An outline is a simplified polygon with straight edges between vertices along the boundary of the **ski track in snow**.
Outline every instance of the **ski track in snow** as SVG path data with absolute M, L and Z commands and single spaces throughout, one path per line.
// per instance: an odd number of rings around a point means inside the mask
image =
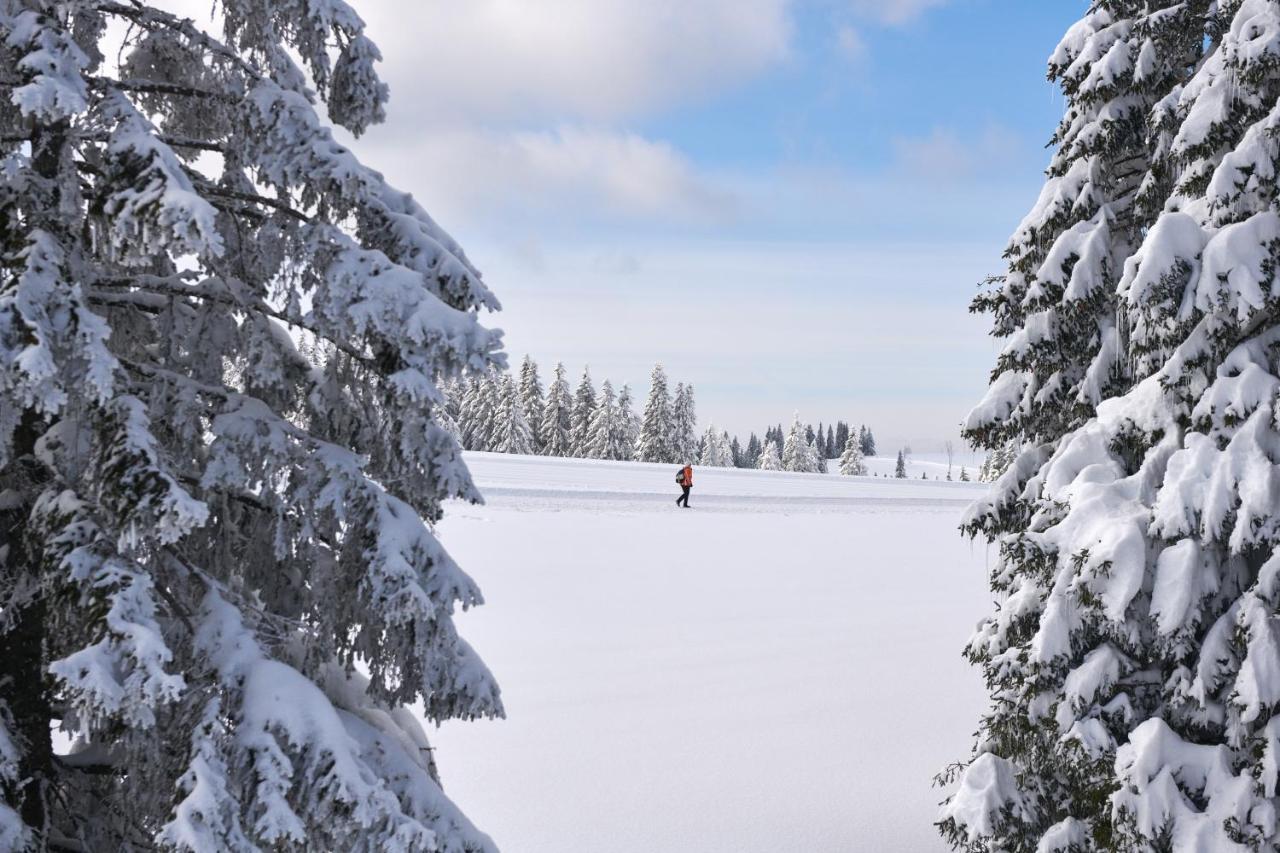
M 709 512 L 794 512 L 958 511 L 983 492 L 982 484 L 883 478 L 706 468 L 696 466 L 691 506 Z M 628 512 L 670 510 L 680 489 L 674 483 L 675 465 L 513 456 L 483 453 L 467 453 L 468 464 L 489 506 L 533 511 L 587 509 Z M 467 515 L 465 508 L 453 512 Z
M 985 699 L 978 673 L 959 654 L 976 621 L 991 608 L 985 580 L 986 548 L 965 541 L 956 530 L 965 504 L 983 492 L 978 484 L 695 468 L 694 510 L 676 509 L 675 466 L 472 454 L 466 460 L 487 501 L 483 507 L 452 503 L 439 527 L 443 543 L 485 591 L 486 605 L 458 616 L 460 630 L 492 668 L 503 690 L 507 720 L 446 723 L 432 735 L 446 792 L 507 853 L 748 853 L 866 851 L 941 853 L 945 848 L 932 827 L 943 792 L 932 785 L 933 774 L 966 755 Z

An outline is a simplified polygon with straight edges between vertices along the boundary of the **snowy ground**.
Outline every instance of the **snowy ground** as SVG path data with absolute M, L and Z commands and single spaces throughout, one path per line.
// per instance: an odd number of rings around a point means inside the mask
M 485 507 L 452 506 L 440 529 L 444 542 L 485 591 L 489 604 L 460 618 L 460 628 L 497 673 L 510 717 L 504 721 L 448 724 L 433 734 L 446 791 L 508 853 L 671 851 L 941 851 L 932 825 L 941 792 L 930 786 L 933 773 L 966 753 L 983 698 L 979 679 L 958 655 L 963 641 L 989 605 L 984 582 L 985 548 L 960 539 L 956 528 L 963 506 L 982 489 L 973 484 L 697 469 L 691 511 L 675 508 L 674 467 L 472 454 L 467 459 L 489 502 Z

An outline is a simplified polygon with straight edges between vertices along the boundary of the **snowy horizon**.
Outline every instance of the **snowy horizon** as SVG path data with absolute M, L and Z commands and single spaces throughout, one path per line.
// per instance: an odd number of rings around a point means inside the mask
M 711 422 L 743 437 L 799 412 L 805 421 L 850 420 L 870 424 L 885 447 L 938 451 L 984 392 L 996 346 L 966 307 L 982 278 L 1003 271 L 1001 251 L 1043 178 L 1044 145 L 1061 112 L 1061 97 L 1044 79 L 1044 59 L 1077 10 L 995 0 L 904 0 L 831 4 L 773 0 L 636 3 L 554 1 L 552 10 L 486 1 L 459 6 L 427 1 L 409 11 L 385 1 L 360 4 L 392 91 L 386 120 L 355 144 L 395 185 L 413 193 L 464 246 L 504 304 L 489 323 L 504 330 L 512 361 L 531 353 L 546 375 L 561 360 L 576 377 L 584 367 L 643 393 L 654 362 L 696 387 L 700 428 Z M 947 86 L 933 86 L 938 62 L 949 66 Z

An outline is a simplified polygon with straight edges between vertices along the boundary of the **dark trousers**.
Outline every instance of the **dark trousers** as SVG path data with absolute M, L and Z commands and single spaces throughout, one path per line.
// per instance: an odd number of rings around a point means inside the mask
M 682 486 L 682 494 L 676 501 L 677 506 L 682 505 L 686 508 L 688 508 L 688 501 L 691 489 L 691 486 Z

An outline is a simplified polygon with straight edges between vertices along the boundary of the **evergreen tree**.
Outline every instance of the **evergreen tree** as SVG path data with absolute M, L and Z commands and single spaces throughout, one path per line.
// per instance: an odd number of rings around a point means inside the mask
M 702 440 L 702 446 L 699 464 L 708 467 L 732 467 L 733 463 L 728 434 L 718 430 L 710 424 Z
M 833 458 L 842 453 L 843 445 L 836 445 L 835 432 L 833 427 L 828 425 L 825 442 L 824 452 L 823 454 L 825 458 Z
M 828 460 L 825 454 L 820 451 L 818 444 L 809 444 L 809 449 L 812 466 L 817 473 L 828 474 Z M 822 441 L 820 433 L 814 440 L 818 442 Z
M 779 446 L 777 442 L 773 440 L 769 440 L 765 445 L 757 461 L 756 466 L 759 470 L 778 471 L 782 470 L 782 464 L 779 451 Z
M 760 438 L 752 431 L 743 454 L 740 467 L 748 468 L 752 468 L 756 467 L 763 448 Z
M 806 429 L 800 422 L 797 413 L 790 431 L 786 438 L 782 456 L 782 469 L 791 472 L 816 473 L 818 469 L 817 455 L 811 443 L 806 437 Z
M 969 475 L 965 466 L 961 466 L 959 477 L 959 481 L 964 482 L 970 482 L 971 479 Z
M 906 459 L 903 451 L 900 450 L 897 455 L 895 467 L 895 472 L 894 476 L 901 479 L 907 477 L 906 464 Z
M 459 393 L 465 389 L 465 385 L 457 378 L 452 378 L 442 384 L 443 404 L 436 408 L 436 421 L 439 427 L 448 434 L 459 446 L 463 446 L 460 427 L 457 419 L 460 412 Z M 306 348 L 299 346 L 301 352 Z
M 589 372 L 589 368 L 584 368 L 582 377 L 575 393 L 570 422 L 570 456 L 588 459 L 591 442 L 591 429 L 595 414 L 596 394 Z
M 437 420 L 442 385 L 468 372 L 505 366 L 500 334 L 481 325 L 481 312 L 498 306 L 464 252 L 409 195 L 397 191 L 335 139 L 329 121 L 356 135 L 383 118 L 387 89 L 373 69 L 379 55 L 354 11 L 338 0 L 216 4 L 208 30 L 143 2 L 62 3 L 7 0 L 0 13 L 0 462 L 0 848 L 51 850 L 493 850 L 493 845 L 445 798 L 418 711 L 431 722 L 502 715 L 498 687 L 454 625 L 454 611 L 482 603 L 478 589 L 445 552 L 433 528 L 447 499 L 479 500 L 456 443 Z M 76 739 L 67 755 L 54 754 L 53 727 Z
M 607 380 L 603 384 L 596 405 L 590 432 L 590 436 L 585 457 L 610 460 L 622 460 L 630 458 L 632 445 L 629 441 L 629 432 L 616 400 L 611 382 Z
M 677 453 L 674 443 L 674 428 L 671 404 L 665 373 L 659 363 L 652 372 L 650 389 L 644 410 L 640 433 L 634 457 L 639 461 L 667 463 L 686 460 L 677 460 Z
M 736 434 L 730 442 L 731 457 L 733 467 L 747 467 L 744 463 L 744 450 Z
M 865 457 L 874 457 L 876 454 L 876 445 L 873 432 L 864 425 L 860 429 L 860 440 L 862 449 Z
M 617 403 L 619 426 L 622 436 L 622 442 L 626 449 L 624 455 L 617 458 L 624 459 L 629 459 L 633 458 L 638 443 L 640 431 L 640 420 L 634 409 L 634 403 L 629 385 L 624 384 L 619 394 Z
M 498 388 L 501 402 L 499 407 L 492 439 L 492 450 L 502 453 L 530 455 L 534 449 L 532 432 L 524 415 L 523 402 L 519 387 L 514 378 L 509 373 L 504 375 Z
M 522 410 L 533 437 L 534 452 L 542 453 L 542 430 L 541 425 L 543 412 L 545 405 L 545 398 L 536 362 L 527 354 L 523 360 L 521 367 L 519 389 Z
M 476 417 L 481 405 L 482 396 L 481 377 L 471 377 L 466 385 L 462 397 L 462 402 L 459 408 L 459 429 L 461 445 L 468 450 L 484 449 L 477 446 L 478 442 L 476 434 L 477 425 L 481 423 L 481 419 Z
M 859 441 L 856 436 L 852 436 L 847 439 L 840 460 L 839 470 L 841 474 L 852 476 L 866 476 L 867 470 Z
M 1094 3 L 1051 57 L 1050 72 L 1067 94 L 1067 109 L 1041 200 L 1010 243 L 1010 272 L 976 306 L 995 315 L 995 334 L 1006 337 L 988 394 L 966 421 L 966 438 L 993 454 L 1015 450 L 989 497 L 969 511 L 964 527 L 999 546 L 990 584 L 1003 605 L 974 633 L 965 654 L 984 671 L 993 702 L 980 723 L 977 753 L 956 773 L 960 788 L 944 808 L 941 830 L 954 845 L 970 850 L 1277 850 L 1275 765 L 1280 697 L 1280 648 L 1275 635 L 1278 504 L 1271 489 L 1276 431 L 1277 346 L 1275 106 L 1280 97 L 1280 30 L 1273 2 Z
M 540 445 L 544 455 L 555 457 L 565 457 L 571 454 L 571 419 L 572 397 L 563 363 L 557 363 L 552 381 L 548 389 L 545 403 L 541 418 L 541 428 Z
M 838 422 L 834 438 L 832 455 L 840 449 L 846 448 L 850 437 L 850 429 L 847 423 L 842 420 Z
M 480 379 L 478 398 L 475 414 L 475 423 L 474 436 L 475 446 L 469 449 L 485 451 L 494 450 L 498 440 L 498 434 L 503 402 L 502 377 L 497 371 L 491 369 Z
M 696 420 L 692 384 L 678 383 L 672 411 L 673 423 L 673 445 L 676 462 L 691 461 L 697 457 L 699 442 L 696 432 Z

